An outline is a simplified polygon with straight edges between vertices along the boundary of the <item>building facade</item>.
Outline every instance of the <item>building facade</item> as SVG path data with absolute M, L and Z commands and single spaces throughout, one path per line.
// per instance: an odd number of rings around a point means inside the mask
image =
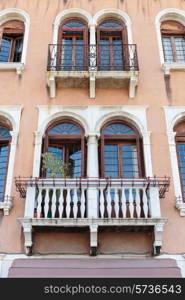
M 46 1 L 42 0 L 22 1 L 5 0 L 0 2 L 0 200 L 0 268 L 2 277 L 7 277 L 15 261 L 23 261 L 46 258 L 50 259 L 85 258 L 92 256 L 99 258 L 137 259 L 150 260 L 155 263 L 162 261 L 174 261 L 179 268 L 180 276 L 185 277 L 185 111 L 184 85 L 185 63 L 185 2 L 181 0 L 139 0 L 135 1 L 121 0 L 60 0 Z M 45 152 L 58 168 L 53 175 L 51 166 L 46 168 L 44 162 Z

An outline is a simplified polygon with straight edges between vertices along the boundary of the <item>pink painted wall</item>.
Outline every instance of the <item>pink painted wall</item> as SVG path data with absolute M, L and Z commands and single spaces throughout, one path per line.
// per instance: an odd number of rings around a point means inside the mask
M 30 16 L 31 22 L 25 70 L 20 78 L 12 71 L 0 71 L 0 105 L 23 105 L 24 107 L 21 119 L 18 145 L 15 162 L 14 175 L 28 176 L 32 174 L 34 144 L 34 132 L 37 128 L 38 115 L 35 105 L 148 105 L 147 115 L 148 129 L 151 133 L 153 172 L 158 176 L 168 175 L 172 177 L 164 114 L 162 106 L 173 105 L 184 105 L 184 72 L 172 72 L 171 78 L 172 100 L 167 99 L 164 80 L 164 74 L 161 68 L 155 26 L 155 16 L 160 10 L 171 7 L 185 10 L 185 2 L 181 0 L 137 0 L 133 1 L 127 0 L 65 0 L 54 0 L 50 1 L 40 0 L 27 1 L 23 0 L 0 0 L 0 10 L 8 8 L 19 8 L 25 10 Z M 136 97 L 132 99 L 128 99 L 128 91 L 124 89 L 97 89 L 95 100 L 89 99 L 88 89 L 58 89 L 56 99 L 50 99 L 46 88 L 46 72 L 48 43 L 52 43 L 53 22 L 60 11 L 69 8 L 82 8 L 93 14 L 104 8 L 118 8 L 124 11 L 130 16 L 132 23 L 133 42 L 137 44 L 140 70 L 139 81 Z M 163 235 L 163 246 L 162 251 L 169 253 L 182 253 L 185 248 L 185 218 L 180 217 L 178 212 L 175 208 L 173 181 L 171 180 L 170 190 L 167 194 L 166 198 L 161 200 L 162 216 L 169 219 Z M 22 217 L 24 213 L 24 200 L 20 199 L 13 184 L 12 191 L 14 198 L 14 207 L 8 217 L 0 217 L 0 252 L 17 253 L 23 251 L 23 236 L 20 225 L 17 221 L 17 217 Z M 35 247 L 35 251 L 45 252 L 51 238 L 54 251 L 74 252 L 81 253 L 88 251 L 89 238 L 87 234 L 63 234 L 59 242 L 55 234 L 37 234 Z M 150 248 L 148 236 L 133 234 L 133 239 L 128 236 L 127 244 L 123 243 L 123 236 L 120 234 L 102 233 L 100 237 L 102 252 L 120 252 L 124 249 L 129 251 L 134 246 L 135 251 L 146 251 Z M 116 240 L 113 250 L 112 239 Z

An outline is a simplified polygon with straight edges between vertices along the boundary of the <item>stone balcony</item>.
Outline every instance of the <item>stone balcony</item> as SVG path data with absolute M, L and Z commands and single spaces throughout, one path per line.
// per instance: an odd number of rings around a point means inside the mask
M 137 49 L 135 44 L 122 44 L 116 46 L 97 44 L 99 45 L 85 45 L 81 44 L 73 45 L 50 44 L 48 50 L 47 79 L 47 85 L 49 89 L 50 98 L 55 98 L 57 88 L 89 88 L 89 98 L 96 98 L 96 88 L 124 88 L 128 89 L 129 98 L 134 98 L 136 89 L 138 83 L 139 71 L 137 53 Z
M 72 179 L 47 178 L 43 179 L 39 178 L 16 178 L 15 182 L 17 190 L 19 191 L 22 198 L 25 198 L 25 209 L 24 216 L 18 220 L 22 225 L 24 233 L 26 253 L 31 254 L 33 242 L 32 239 L 32 230 L 36 227 L 40 226 L 59 227 L 88 227 L 90 234 L 90 254 L 95 256 L 98 243 L 98 228 L 107 226 L 128 227 L 138 227 L 143 228 L 148 226 L 152 228 L 154 233 L 154 237 L 153 250 L 154 254 L 159 254 L 162 243 L 162 234 L 164 225 L 167 220 L 161 217 L 160 204 L 160 198 L 163 198 L 169 186 L 169 179 L 166 178 L 162 179 L 151 178 L 139 179 L 100 179 L 96 178 Z

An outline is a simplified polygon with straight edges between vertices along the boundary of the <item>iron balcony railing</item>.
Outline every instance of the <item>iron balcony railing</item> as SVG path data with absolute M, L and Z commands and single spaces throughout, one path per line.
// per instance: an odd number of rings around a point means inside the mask
M 49 44 L 48 53 L 48 58 L 47 71 L 92 71 L 96 70 L 101 71 L 138 71 L 139 69 L 138 65 L 137 48 L 135 44 L 125 44 L 121 43 L 111 44 L 100 43 L 96 45 L 85 45 L 81 43 L 74 44 Z

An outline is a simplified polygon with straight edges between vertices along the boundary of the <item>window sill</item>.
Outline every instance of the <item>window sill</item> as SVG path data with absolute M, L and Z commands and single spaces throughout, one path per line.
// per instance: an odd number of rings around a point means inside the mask
M 21 75 L 23 70 L 24 70 L 24 65 L 25 67 L 24 63 L 7 62 L 6 62 L 0 62 L 0 71 L 3 70 L 16 70 L 16 73 L 19 75 Z
M 185 72 L 185 63 L 179 63 L 175 62 L 169 63 L 166 62 L 162 64 L 162 69 L 164 70 L 164 74 L 167 75 L 169 75 L 171 70 L 184 70 Z
M 0 209 L 2 209 L 4 213 L 4 215 L 7 215 L 5 216 L 9 215 L 9 212 L 12 207 L 13 207 L 13 203 L 10 197 L 6 197 L 4 201 L 2 202 L 0 202 Z

